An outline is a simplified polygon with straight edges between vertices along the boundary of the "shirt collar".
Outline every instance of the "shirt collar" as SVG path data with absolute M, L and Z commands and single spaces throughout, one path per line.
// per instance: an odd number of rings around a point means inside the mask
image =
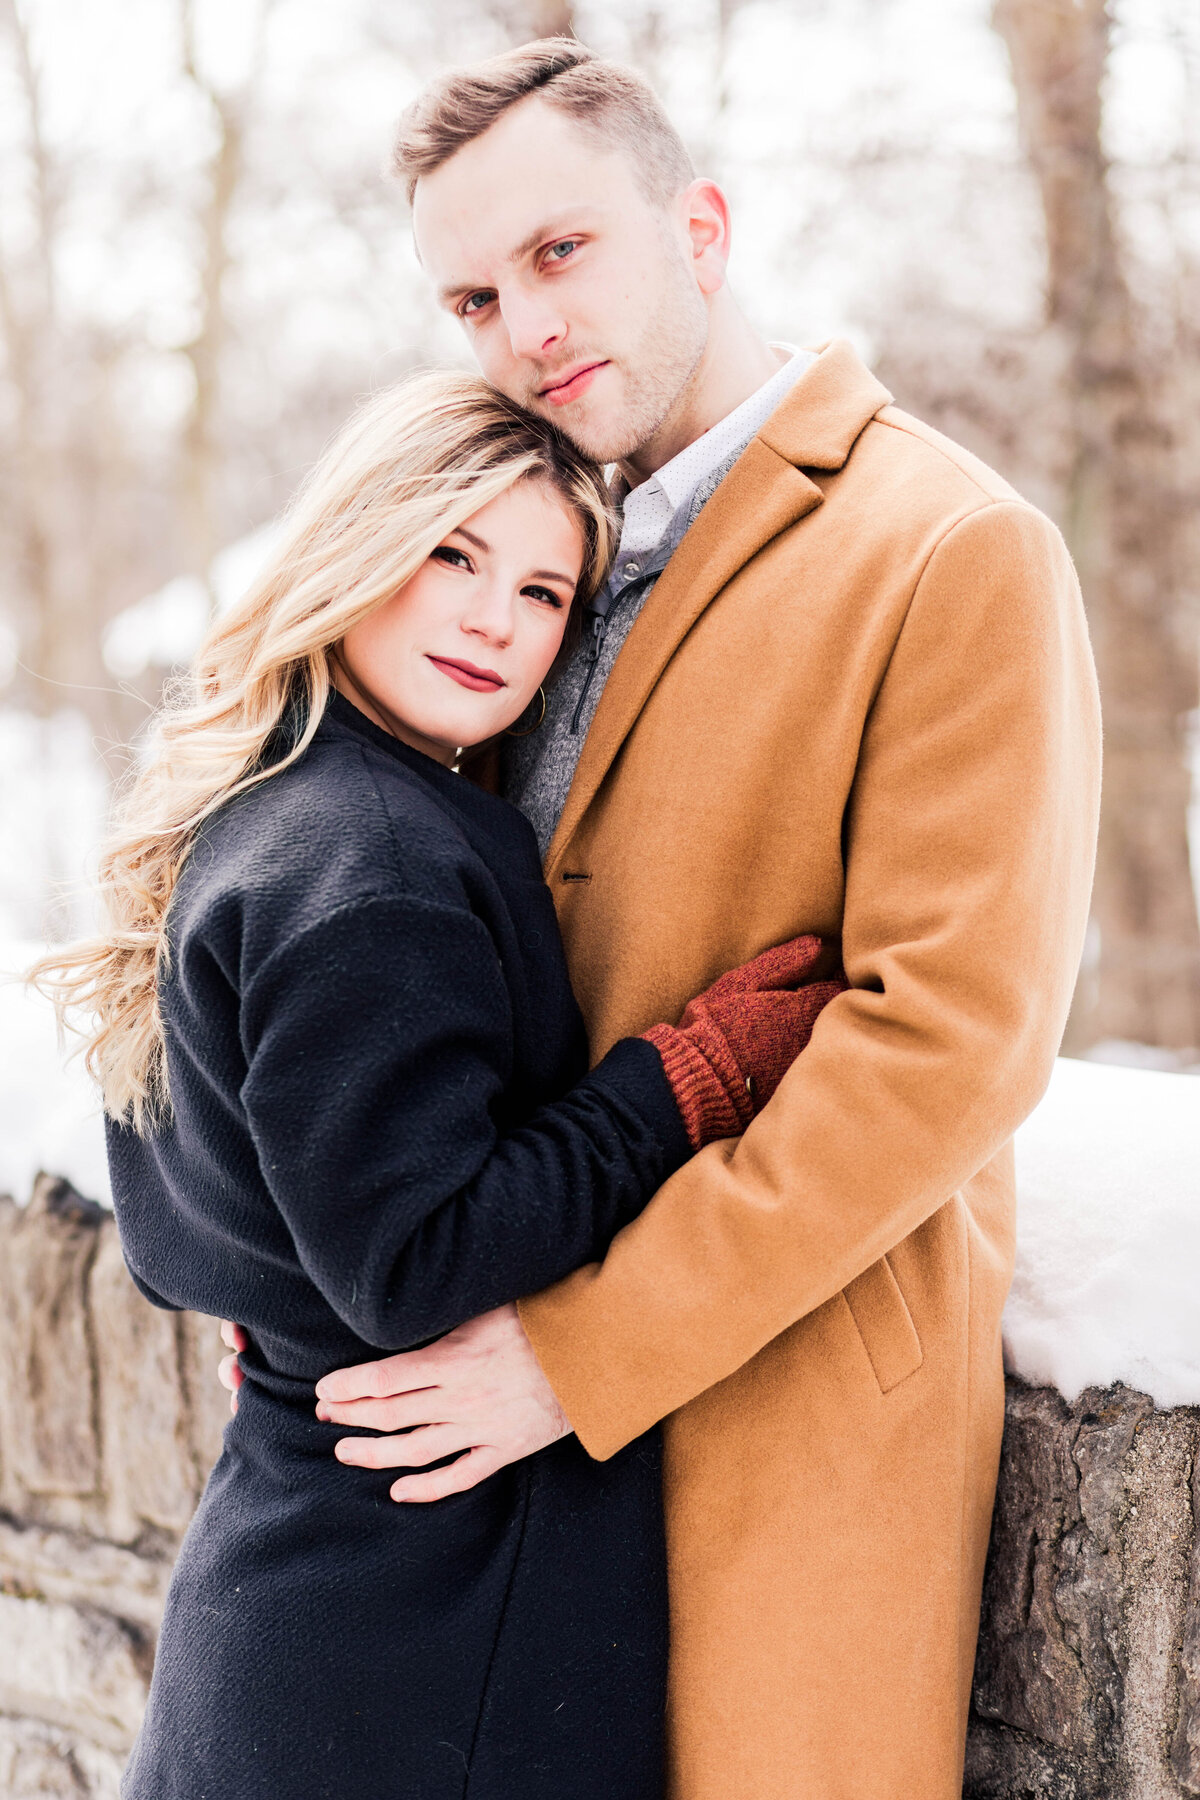
M 785 354 L 787 359 L 771 377 L 728 415 L 663 466 L 655 476 L 675 511 L 689 500 L 704 479 L 737 447 L 744 449 L 780 403 L 799 377 L 814 359 L 811 352 L 802 351 L 790 345 L 777 343 L 772 348 Z
M 687 506 L 705 479 L 724 462 L 741 453 L 813 360 L 813 354 L 780 342 L 771 346 L 788 358 L 766 382 L 722 420 L 682 450 L 651 477 L 626 493 L 623 504 L 621 549 L 649 550 L 666 535 L 673 519 Z

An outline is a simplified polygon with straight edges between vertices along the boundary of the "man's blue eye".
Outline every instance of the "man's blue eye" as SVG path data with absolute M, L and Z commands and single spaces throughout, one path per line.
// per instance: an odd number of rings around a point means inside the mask
M 483 290 L 467 297 L 463 306 L 463 313 L 467 314 L 479 310 L 490 301 L 491 295 Z M 481 303 L 476 306 L 476 302 Z
M 562 260 L 577 247 L 577 240 L 564 240 L 550 247 L 549 255 L 557 260 Z

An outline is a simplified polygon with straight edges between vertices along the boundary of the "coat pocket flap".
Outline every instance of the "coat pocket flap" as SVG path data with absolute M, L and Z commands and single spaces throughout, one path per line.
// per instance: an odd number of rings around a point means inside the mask
M 881 1389 L 886 1394 L 921 1366 L 923 1356 L 921 1345 L 908 1307 L 886 1255 L 866 1270 L 842 1291 Z

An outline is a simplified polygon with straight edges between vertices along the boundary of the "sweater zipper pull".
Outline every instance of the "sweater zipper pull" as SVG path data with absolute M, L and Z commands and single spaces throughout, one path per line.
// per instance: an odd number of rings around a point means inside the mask
M 571 735 L 578 735 L 583 709 L 600 657 L 608 626 L 607 616 L 595 610 L 592 614 L 592 637 L 591 654 L 571 724 Z

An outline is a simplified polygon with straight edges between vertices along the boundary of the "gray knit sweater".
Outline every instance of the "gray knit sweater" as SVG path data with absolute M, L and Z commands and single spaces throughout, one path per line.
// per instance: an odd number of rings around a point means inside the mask
M 506 739 L 502 768 L 502 789 L 506 798 L 521 809 L 533 824 L 541 852 L 545 855 L 564 806 L 584 742 L 609 674 L 638 616 L 650 600 L 655 583 L 643 586 L 628 582 L 608 589 L 612 602 L 607 633 L 580 713 L 577 731 L 572 729 L 592 657 L 591 637 L 585 629 L 579 645 L 548 694 L 545 718 L 538 730 L 524 737 Z M 669 524 L 661 546 L 642 560 L 646 567 L 671 555 L 745 448 L 741 445 L 708 475 Z M 631 586 L 634 590 L 623 604 L 622 593 Z

